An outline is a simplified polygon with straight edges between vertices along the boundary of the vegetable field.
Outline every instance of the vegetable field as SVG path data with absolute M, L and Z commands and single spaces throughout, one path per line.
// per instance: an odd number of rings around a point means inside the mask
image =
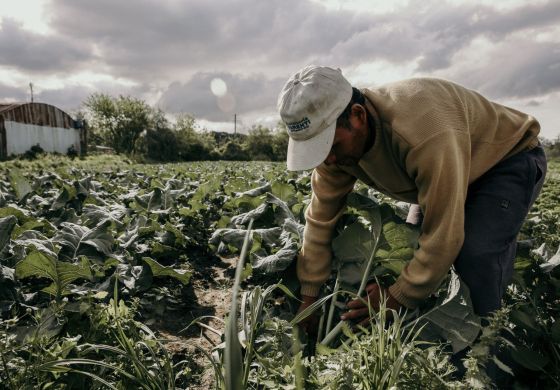
M 479 319 L 472 311 L 467 290 L 453 270 L 437 292 L 415 312 L 391 313 L 381 310 L 366 328 L 338 321 L 347 300 L 359 295 L 365 282 L 375 277 L 381 284 L 390 285 L 413 254 L 419 229 L 404 222 L 408 207 L 360 185 L 349 197 L 347 210 L 339 222 L 333 244 L 333 273 L 314 308 L 321 316 L 318 335 L 311 338 L 299 331 L 296 324 L 308 311 L 296 316 L 298 284 L 294 264 L 302 239 L 305 207 L 310 195 L 310 174 L 289 173 L 281 163 L 213 162 L 143 166 L 117 156 L 94 156 L 79 160 L 50 156 L 31 161 L 15 160 L 0 164 L 0 389 L 196 389 L 219 388 L 292 389 L 491 388 L 495 379 L 519 388 L 560 388 L 560 164 L 551 161 L 543 193 L 533 208 L 520 234 L 514 276 L 504 301 L 504 308 L 488 319 Z

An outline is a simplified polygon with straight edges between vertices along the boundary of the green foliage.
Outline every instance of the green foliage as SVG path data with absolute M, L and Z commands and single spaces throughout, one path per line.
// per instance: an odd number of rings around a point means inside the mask
M 214 160 L 219 158 L 215 139 L 209 132 L 200 130 L 197 125 L 195 118 L 189 115 L 182 114 L 178 117 L 173 129 L 176 135 L 178 146 L 178 158 L 182 161 L 191 161 Z
M 273 132 L 273 138 L 272 142 L 273 148 L 273 155 L 275 161 L 285 161 L 287 156 L 288 142 L 289 138 L 285 124 L 281 121 L 279 121 L 276 128 Z
M 541 247 L 532 259 L 522 258 L 516 264 L 516 287 L 510 287 L 509 300 L 514 303 L 489 319 L 487 325 L 481 328 L 480 319 L 473 313 L 467 289 L 453 272 L 441 289 L 416 313 L 409 313 L 407 317 L 420 330 L 417 335 L 421 340 L 446 341 L 455 353 L 472 346 L 465 363 L 468 372 L 463 383 L 439 381 L 440 374 L 415 377 L 425 387 L 489 388 L 493 385 L 485 371 L 492 365 L 502 371 L 520 386 L 546 388 L 558 386 L 558 352 L 557 343 L 560 333 L 558 310 L 560 292 L 557 274 L 560 270 L 560 249 L 557 253 Z M 418 231 L 405 224 L 397 215 L 401 213 L 400 207 L 383 204 L 369 194 L 359 191 L 348 198 L 348 210 L 339 223 L 337 236 L 333 241 L 334 263 L 338 271 L 333 296 L 340 295 L 341 290 L 362 284 L 368 275 L 377 277 L 390 283 L 399 273 L 406 261 L 410 259 L 415 248 Z M 284 203 L 283 207 L 271 208 L 267 198 L 272 187 L 262 185 L 237 197 L 237 205 L 250 194 L 251 199 L 260 199 L 259 203 L 247 203 L 244 213 L 228 219 L 233 228 L 217 230 L 213 238 L 232 247 L 240 247 L 241 227 L 248 218 L 254 218 L 258 227 L 253 234 L 251 254 L 271 246 L 279 247 L 279 235 L 283 230 L 282 219 L 277 216 L 282 209 L 294 211 L 294 204 Z M 309 379 L 317 369 L 317 378 L 327 378 L 321 389 L 331 384 L 337 388 L 355 388 L 367 383 L 377 383 L 377 388 L 394 386 L 396 382 L 380 382 L 372 376 L 354 383 L 350 380 L 368 364 L 363 359 L 357 365 L 344 364 L 356 351 L 357 342 L 363 342 L 365 338 L 351 336 L 345 323 L 341 323 L 331 332 L 344 331 L 336 345 L 342 345 L 336 350 L 329 350 L 323 366 L 319 368 L 320 354 L 313 357 L 306 372 Z M 524 229 L 522 234 L 557 245 L 560 237 L 558 227 L 558 168 L 552 163 L 544 191 Z M 284 351 L 278 353 L 279 344 L 298 345 L 278 335 L 267 340 L 270 349 L 275 351 L 275 362 L 266 362 L 259 352 L 253 364 L 258 375 L 251 373 L 255 386 L 293 388 L 296 384 L 295 377 L 297 357 Z M 443 364 L 446 352 L 435 346 L 431 353 L 434 365 L 425 360 L 410 373 L 400 372 L 397 378 L 411 378 L 427 367 L 448 367 L 445 376 L 452 370 L 448 363 Z M 323 329 L 329 332 L 338 304 L 335 298 L 329 310 L 324 310 Z M 279 320 L 272 317 L 266 327 L 279 328 L 286 334 L 291 334 Z M 330 296 L 325 300 L 320 300 L 305 312 L 324 308 Z M 378 356 L 370 345 L 364 348 L 363 356 Z M 495 352 L 496 347 L 510 355 L 504 362 Z M 407 351 L 416 348 L 403 341 L 402 346 Z M 247 349 L 258 350 L 258 340 L 253 346 L 245 345 Z M 331 357 L 339 353 L 340 362 L 333 362 Z M 337 366 L 334 377 L 328 369 Z M 513 332 L 514 336 L 504 337 L 502 333 Z M 372 340 L 379 341 L 384 335 L 376 335 Z M 253 257 L 253 265 L 258 264 L 258 257 Z M 288 190 L 285 195 L 287 201 L 291 196 Z M 253 277 L 259 272 L 253 266 Z M 294 321 L 304 318 L 302 312 Z M 410 329 L 410 322 L 402 329 Z M 313 388 L 308 381 L 305 388 Z M 391 372 L 388 367 L 380 372 Z M 400 388 L 409 386 L 400 382 Z M 365 277 L 356 279 L 357 274 Z
M 97 93 L 88 97 L 84 104 L 85 111 L 81 114 L 88 118 L 88 126 L 91 139 L 112 148 L 117 152 L 135 156 L 136 160 L 149 162 L 156 161 L 166 162 L 183 161 L 224 160 L 233 161 L 263 160 L 268 161 L 285 161 L 289 136 L 281 123 L 275 132 L 261 125 L 253 126 L 248 135 L 230 137 L 224 142 L 218 142 L 217 137 L 210 132 L 199 128 L 194 117 L 187 114 L 180 114 L 174 123 L 170 123 L 163 111 L 151 107 L 142 100 L 126 96 L 113 97 L 109 95 Z
M 294 323 L 306 315 L 302 313 L 290 323 L 275 316 L 272 291 L 281 288 L 288 296 L 292 296 L 285 286 L 276 283 L 263 290 L 258 286 L 243 295 L 240 318 L 241 328 L 239 334 L 226 335 L 226 344 L 217 346 L 214 351 L 227 354 L 233 340 L 243 353 L 234 369 L 230 370 L 219 360 L 213 360 L 217 378 L 223 378 L 217 383 L 217 388 L 236 389 L 246 388 L 257 389 L 346 389 L 363 388 L 367 389 L 422 388 L 438 389 L 459 388 L 461 383 L 451 381 L 451 375 L 454 369 L 440 347 L 418 340 L 419 331 L 410 326 L 405 327 L 403 318 L 392 311 L 393 321 L 387 325 L 387 312 L 384 307 L 372 319 L 370 329 L 361 328 L 362 334 L 354 333 L 347 325 L 343 328 L 348 340 L 337 350 L 319 346 L 316 355 L 304 359 L 301 341 Z M 228 375 L 235 375 L 241 383 L 227 385 Z
M 75 264 L 59 261 L 38 251 L 33 251 L 21 261 L 16 264 L 15 273 L 16 277 L 20 279 L 24 279 L 32 276 L 49 278 L 54 283 L 42 290 L 54 296 L 60 301 L 62 295 L 69 293 L 67 288 L 70 283 L 77 279 L 82 278 L 92 280 L 93 276 L 91 270 L 91 266 L 86 256 L 81 257 L 81 261 Z
M 507 291 L 507 312 L 483 330 L 466 363 L 469 384 L 452 382 L 447 350 L 424 340 L 442 338 L 453 345 L 470 345 L 477 328 L 468 313 L 468 296 L 452 276 L 420 312 L 397 321 L 393 330 L 380 317 L 360 333 L 343 325 L 332 349 L 322 346 L 313 354 L 314 342 L 292 328 L 302 315 L 293 319 L 294 299 L 289 291 L 297 291 L 297 281 L 289 277 L 302 237 L 303 212 L 310 195 L 310 174 L 286 173 L 284 164 L 239 162 L 141 165 L 120 156 L 104 155 L 72 161 L 60 156 L 43 156 L 39 161 L 12 160 L 0 167 L 0 380 L 9 388 L 93 388 L 97 387 L 137 388 L 139 381 L 152 388 L 193 385 L 184 377 L 171 381 L 168 358 L 152 333 L 135 320 L 140 310 L 144 322 L 186 311 L 194 305 L 184 291 L 200 277 L 200 267 L 212 264 L 214 249 L 222 256 L 238 255 L 252 218 L 254 223 L 247 250 L 247 266 L 242 267 L 239 313 L 240 326 L 229 333 L 241 344 L 241 380 L 250 388 L 368 388 L 379 387 L 422 388 L 490 386 L 485 372 L 491 364 L 514 373 L 513 382 L 520 388 L 558 388 L 560 325 L 558 248 L 560 244 L 558 165 L 551 163 L 544 190 L 522 231 L 514 281 Z M 322 335 L 328 332 L 344 305 L 341 297 L 351 284 L 341 278 L 343 265 L 364 269 L 371 257 L 371 269 L 365 273 L 388 285 L 396 277 L 416 246 L 417 230 L 402 222 L 402 205 L 384 204 L 382 195 L 360 190 L 349 198 L 349 206 L 338 226 L 334 250 L 338 278 L 330 279 L 323 298 L 311 309 L 324 311 Z M 223 385 L 224 346 L 216 346 L 214 358 L 205 350 L 217 372 L 216 380 Z M 186 138 L 204 134 L 185 118 Z M 494 354 L 491 345 L 497 343 L 506 359 Z M 121 300 L 107 301 L 116 287 Z M 174 127 L 159 117 L 159 128 Z M 353 287 L 356 292 L 364 278 L 356 279 Z
M 174 389 L 176 382 L 181 382 L 189 378 L 182 378 L 182 372 L 178 372 L 164 347 L 148 327 L 135 320 L 138 308 L 134 301 L 129 307 L 122 300 L 112 299 L 109 303 L 84 302 L 77 307 L 72 307 L 72 304 L 53 305 L 28 319 L 35 325 L 24 327 L 15 325 L 25 319 L 0 320 L 0 378 L 7 388 L 16 389 L 55 388 L 59 389 L 96 388 L 96 381 L 110 388 Z
M 372 316 L 369 327 L 359 329 L 361 334 L 354 332 L 347 324 L 342 331 L 349 339 L 339 349 L 334 350 L 323 347 L 319 348 L 317 355 L 309 366 L 310 375 L 314 388 L 345 389 L 363 388 L 374 389 L 413 388 L 446 389 L 460 387 L 460 383 L 452 380 L 453 367 L 439 345 L 424 342 L 419 337 L 420 331 L 413 326 L 405 326 L 405 321 L 398 313 L 389 311 L 382 305 L 378 313 Z M 389 312 L 393 321 L 387 322 Z
M 258 126 L 254 126 L 249 130 L 248 135 L 245 140 L 245 147 L 252 160 L 264 160 L 269 161 L 274 159 L 273 140 L 273 135 L 270 129 L 259 125 Z
M 552 160 L 558 160 L 560 157 L 560 136 L 557 136 L 554 140 L 544 139 L 545 138 L 540 138 L 541 143 L 544 147 L 547 158 L 547 159 Z
M 0 379 L 13 378 L 13 388 L 37 388 L 37 383 L 63 383 L 71 376 L 79 388 L 89 388 L 92 382 L 82 374 L 74 375 L 59 370 L 50 374 L 35 368 L 56 358 L 89 359 L 121 367 L 124 357 L 105 348 L 83 355 L 75 351 L 68 355 L 51 354 L 51 348 L 59 349 L 67 337 L 83 336 L 71 345 L 85 343 L 110 345 L 119 348 L 111 331 L 113 323 L 102 318 L 93 318 L 90 327 L 82 316 L 93 313 L 98 301 L 105 301 L 115 285 L 127 304 L 137 301 L 145 321 L 159 319 L 178 312 L 187 313 L 192 301 L 185 299 L 196 268 L 190 259 L 206 265 L 215 261 L 207 245 L 210 234 L 219 220 L 233 216 L 243 206 L 235 202 L 224 204 L 250 188 L 250 182 L 288 177 L 281 165 L 262 164 L 262 169 L 255 170 L 241 163 L 212 163 L 181 165 L 139 165 L 119 156 L 87 156 L 82 161 L 49 155 L 38 161 L 9 160 L 0 169 L 0 320 L 10 321 L 10 347 L 5 349 L 7 362 L 20 362 L 1 369 Z M 53 302 L 68 309 L 58 310 L 55 318 L 41 326 L 34 318 L 51 306 Z M 101 375 L 101 366 L 85 366 L 75 361 L 75 369 L 89 371 L 111 383 L 118 383 L 117 373 Z M 31 340 L 32 332 L 40 328 L 48 331 L 49 337 L 34 346 L 21 344 L 24 338 Z M 126 334 L 135 342 L 143 341 L 143 330 Z M 137 345 L 145 356 L 141 362 L 149 358 L 150 351 Z M 282 196 L 290 196 L 290 191 L 284 188 Z
M 18 199 L 21 200 L 28 194 L 32 191 L 31 185 L 24 177 L 19 169 L 12 169 L 9 174 L 10 178 L 10 181 Z
M 277 130 L 272 130 L 261 125 L 254 125 L 249 131 L 247 136 L 243 142 L 243 147 L 247 155 L 249 160 L 272 161 L 285 161 L 287 153 L 288 139 L 288 135 L 285 127 L 280 126 Z
M 172 361 L 162 344 L 158 342 L 153 332 L 146 326 L 133 320 L 134 314 L 123 302 L 118 300 L 117 287 L 115 283 L 114 297 L 101 315 L 101 319 L 105 318 L 114 323 L 111 327 L 112 345 L 102 344 L 84 344 L 79 346 L 78 356 L 74 358 L 57 359 L 40 365 L 38 370 L 54 372 L 67 372 L 71 374 L 81 374 L 113 389 L 134 387 L 149 390 L 174 390 L 176 378 Z M 95 357 L 100 351 L 104 351 L 109 361 L 98 361 Z M 110 324 L 106 321 L 105 326 Z
M 175 162 L 179 160 L 180 149 L 177 140 L 177 135 L 171 130 L 167 128 L 161 128 L 157 130 L 148 129 L 142 134 L 136 142 L 134 148 L 134 153 L 140 160 L 144 159 L 148 161 Z
M 220 155 L 221 159 L 231 161 L 245 161 L 250 160 L 250 156 L 245 149 L 242 144 L 235 140 L 231 140 L 233 141 L 228 142 L 222 147 L 220 151 Z
M 117 99 L 106 94 L 96 93 L 87 98 L 84 105 L 90 118 L 90 122 L 91 130 L 102 138 L 107 146 L 111 147 L 118 153 L 132 154 L 135 144 L 142 132 L 152 127 L 153 121 L 153 109 L 142 100 L 128 96 L 119 96 Z

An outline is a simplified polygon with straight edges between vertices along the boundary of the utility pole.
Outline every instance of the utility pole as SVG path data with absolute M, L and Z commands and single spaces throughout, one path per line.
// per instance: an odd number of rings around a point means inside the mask
M 234 137 L 236 134 L 236 114 L 234 114 Z
M 32 104 L 34 100 L 33 93 L 33 84 L 31 81 L 29 84 L 31 96 L 31 102 Z

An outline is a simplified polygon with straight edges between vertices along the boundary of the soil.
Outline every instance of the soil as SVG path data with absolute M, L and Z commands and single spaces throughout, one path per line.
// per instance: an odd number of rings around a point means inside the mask
M 174 357 L 174 361 L 187 360 L 190 380 L 186 389 L 206 390 L 214 388 L 214 373 L 207 356 L 200 349 L 210 353 L 213 347 L 222 342 L 220 335 L 224 332 L 224 321 L 230 310 L 231 302 L 231 291 L 237 258 L 216 258 L 212 259 L 206 258 L 197 262 L 207 264 L 193 264 L 195 269 L 191 282 L 187 287 L 185 301 L 189 303 L 182 315 L 170 316 L 157 322 L 153 327 L 164 341 L 168 352 Z M 202 318 L 203 323 L 218 332 L 194 324 L 185 330 L 185 328 L 195 320 L 207 316 L 211 318 Z

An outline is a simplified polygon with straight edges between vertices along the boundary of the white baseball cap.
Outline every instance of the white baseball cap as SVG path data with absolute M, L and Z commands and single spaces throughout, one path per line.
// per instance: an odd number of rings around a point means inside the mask
M 344 77 L 339 69 L 311 65 L 304 68 L 290 77 L 284 86 L 278 97 L 278 107 L 280 115 L 287 127 L 289 138 L 287 157 L 287 168 L 293 171 L 311 169 L 321 164 L 327 157 L 331 149 L 334 138 L 337 118 L 341 115 L 351 100 L 352 94 L 352 86 Z

